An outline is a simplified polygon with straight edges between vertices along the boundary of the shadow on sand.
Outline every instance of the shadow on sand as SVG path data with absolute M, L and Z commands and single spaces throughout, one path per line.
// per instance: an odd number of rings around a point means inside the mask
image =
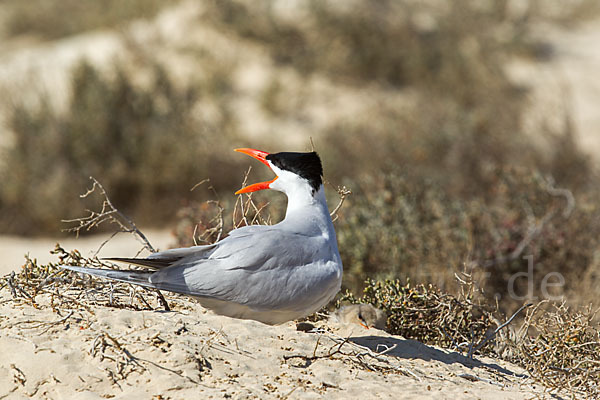
M 528 376 L 516 373 L 508 369 L 493 363 L 485 363 L 476 359 L 471 359 L 457 352 L 446 352 L 424 344 L 415 340 L 406 339 L 382 336 L 360 336 L 348 338 L 350 342 L 366 347 L 375 352 L 379 352 L 387 348 L 396 346 L 385 355 L 405 359 L 420 359 L 426 361 L 439 361 L 448 364 L 458 363 L 470 369 L 474 368 L 485 367 L 492 369 L 503 374 L 523 378 Z

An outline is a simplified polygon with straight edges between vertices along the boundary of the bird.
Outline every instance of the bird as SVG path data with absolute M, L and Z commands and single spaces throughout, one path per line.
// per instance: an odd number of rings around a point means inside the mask
M 271 180 L 249 185 L 237 191 L 235 195 L 269 189 L 283 192 L 287 197 L 287 207 L 284 219 L 275 225 L 252 225 L 234 229 L 223 239 L 213 244 L 173 249 L 154 253 L 145 258 L 107 258 L 106 260 L 144 267 L 146 270 L 117 270 L 69 266 L 60 267 L 76 272 L 161 290 L 183 294 L 195 298 L 201 306 L 218 314 L 234 318 L 254 320 L 270 325 L 277 325 L 313 314 L 331 301 L 340 290 L 343 270 L 335 231 L 325 198 L 322 163 L 317 152 L 285 152 L 271 153 L 249 148 L 240 148 L 235 151 L 248 155 L 268 166 L 276 176 Z
M 382 330 L 386 330 L 387 320 L 387 316 L 384 311 L 369 304 L 361 303 L 357 304 L 349 305 L 342 307 L 333 313 L 332 315 L 338 322 L 345 323 L 353 323 L 358 324 L 368 329 L 373 327 Z

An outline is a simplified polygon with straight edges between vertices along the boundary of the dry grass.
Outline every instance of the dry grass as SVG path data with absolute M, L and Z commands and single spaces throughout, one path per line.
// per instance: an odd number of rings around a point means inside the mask
M 176 247 L 183 247 L 195 245 L 213 243 L 225 237 L 230 230 L 249 225 L 262 224 L 271 224 L 275 218 L 271 213 L 270 202 L 258 199 L 252 193 L 245 195 L 238 195 L 233 202 L 229 201 L 222 201 L 208 178 L 193 187 L 196 192 L 203 187 L 208 191 L 212 199 L 201 201 L 194 201 L 181 208 L 177 213 L 177 224 L 173 230 Z M 246 186 L 250 168 L 244 175 L 240 187 Z M 276 202 L 281 203 L 282 199 L 280 197 Z
M 595 317 L 598 310 L 594 310 L 591 306 L 574 310 L 570 309 L 564 304 L 551 304 L 549 310 L 544 310 L 541 303 L 528 312 L 524 322 L 508 345 L 513 346 L 512 361 L 516 362 L 528 370 L 536 380 L 546 387 L 550 393 L 569 393 L 572 397 L 593 398 L 600 396 L 600 331 Z
M 40 295 L 47 295 L 49 299 L 48 306 L 54 310 L 64 312 L 74 311 L 81 312 L 82 309 L 93 315 L 93 306 L 100 306 L 138 310 L 153 310 L 162 308 L 152 291 L 122 283 L 108 281 L 81 274 L 70 274 L 56 265 L 70 265 L 94 268 L 112 268 L 112 264 L 103 262 L 99 259 L 82 257 L 76 249 L 69 252 L 58 245 L 52 252 L 58 258 L 57 262 L 39 266 L 36 261 L 26 257 L 26 261 L 18 274 L 14 272 L 4 277 L 1 287 L 9 289 L 15 301 L 28 303 L 34 307 L 40 307 L 35 298 Z

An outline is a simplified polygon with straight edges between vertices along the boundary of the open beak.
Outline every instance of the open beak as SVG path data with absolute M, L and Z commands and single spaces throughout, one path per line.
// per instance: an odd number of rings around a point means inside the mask
M 270 166 L 265 157 L 270 153 L 262 151 L 248 148 L 240 148 L 234 150 L 248 155 L 260 161 L 266 165 L 270 168 Z M 270 181 L 262 182 L 250 185 L 243 188 L 239 190 L 235 193 L 236 195 L 244 193 L 248 193 L 270 188 L 270 184 L 274 182 L 278 178 L 277 176 Z

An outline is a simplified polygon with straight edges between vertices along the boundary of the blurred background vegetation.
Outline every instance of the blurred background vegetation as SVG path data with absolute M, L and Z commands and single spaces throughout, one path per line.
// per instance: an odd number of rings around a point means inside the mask
M 231 0 L 166 2 L 152 1 L 113 1 L 107 2 L 50 0 L 29 2 L 0 1 L 3 39 L 35 48 L 95 31 L 118 38 L 121 47 L 104 62 L 84 57 L 67 68 L 62 86 L 35 74 L 24 85 L 3 88 L 0 176 L 0 233 L 58 236 L 62 219 L 81 215 L 84 205 L 78 195 L 86 191 L 90 174 L 103 183 L 116 206 L 142 225 L 174 228 L 179 245 L 190 244 L 194 226 L 207 227 L 216 207 L 202 202 L 219 197 L 227 212 L 233 210 L 233 193 L 240 185 L 249 161 L 232 153 L 234 147 L 252 147 L 273 151 L 309 149 L 309 135 L 323 158 L 331 207 L 337 202 L 335 187 L 344 184 L 354 192 L 340 212 L 336 227 L 345 270 L 344 286 L 358 292 L 366 278 L 401 278 L 455 290 L 455 271 L 472 273 L 490 299 L 500 299 L 503 310 L 514 310 L 520 301 L 508 298 L 507 287 L 511 275 L 527 270 L 526 254 L 534 257 L 535 296 L 541 296 L 539 282 L 548 272 L 561 272 L 566 284 L 550 293 L 580 304 L 596 300 L 600 290 L 600 197 L 597 162 L 580 148 L 568 108 L 549 111 L 548 116 L 532 128 L 527 122 L 531 104 L 530 87 L 511 79 L 506 66 L 514 59 L 542 62 L 552 57 L 552 48 L 536 30 L 540 25 L 573 26 L 597 15 L 597 1 L 550 2 L 373 0 L 284 2 Z M 276 194 L 257 194 L 258 202 L 275 201 L 270 210 L 276 221 L 284 202 Z M 527 295 L 527 280 L 516 280 L 515 293 Z M 41 70 L 55 68 L 53 59 L 37 60 Z M 251 181 L 269 173 L 258 168 L 249 175 Z M 193 185 L 209 177 L 210 183 L 190 192 Z M 93 53 L 95 41 L 81 44 Z

